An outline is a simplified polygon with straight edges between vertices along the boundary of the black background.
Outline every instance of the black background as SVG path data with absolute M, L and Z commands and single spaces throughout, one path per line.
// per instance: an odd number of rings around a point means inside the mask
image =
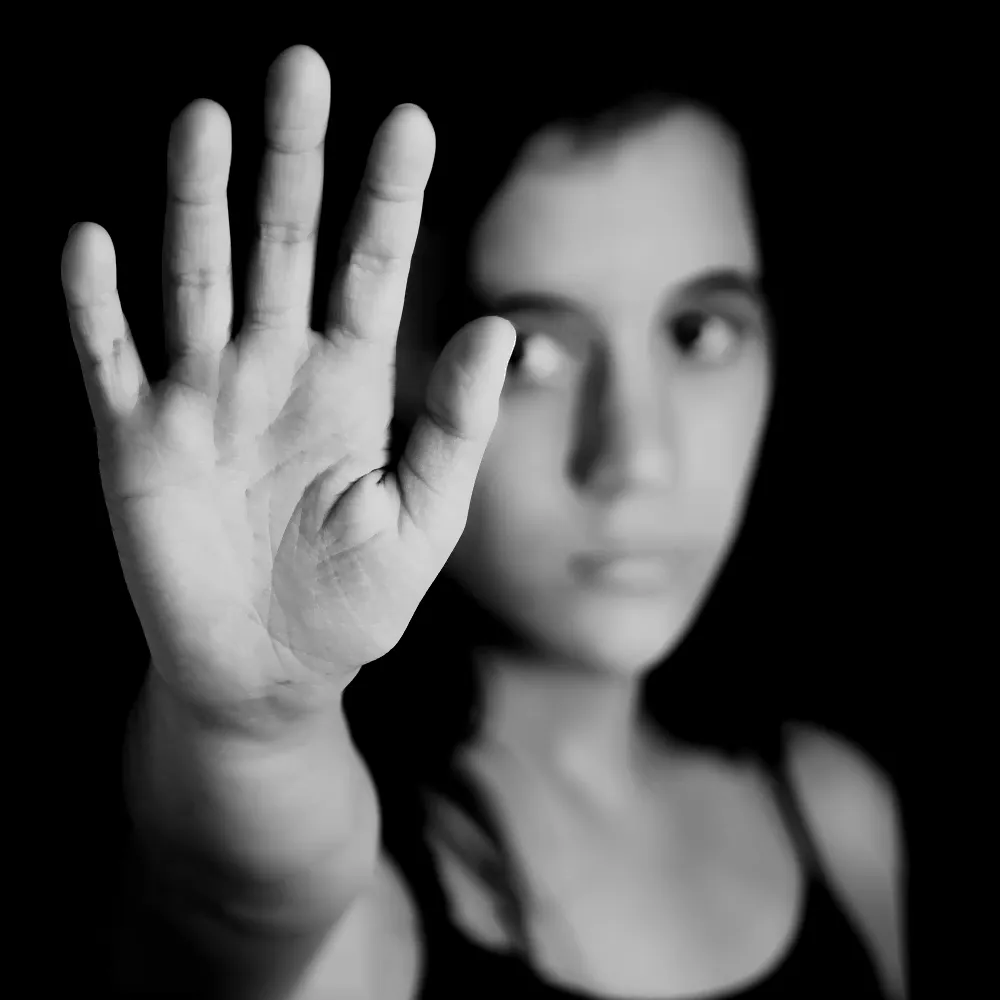
M 614 74 L 621 45 L 550 43 L 529 35 L 487 50 L 481 29 L 451 43 L 436 35 L 391 38 L 354 25 L 336 31 L 313 25 L 299 31 L 238 31 L 224 43 L 190 34 L 181 42 L 138 26 L 125 41 L 89 32 L 61 39 L 37 106 L 45 111 L 43 167 L 25 183 L 45 185 L 44 208 L 36 222 L 44 293 L 35 335 L 45 366 L 45 402 L 25 425 L 36 467 L 32 523 L 46 525 L 25 586 L 39 623 L 32 680 L 39 687 L 33 738 L 23 744 L 34 846 L 44 858 L 45 886 L 34 920 L 42 940 L 57 938 L 66 960 L 48 974 L 70 973 L 77 983 L 100 982 L 118 860 L 127 825 L 118 782 L 124 720 L 147 663 L 145 642 L 123 581 L 100 491 L 92 420 L 66 320 L 59 280 L 59 257 L 68 227 L 82 220 L 100 222 L 115 241 L 121 298 L 151 380 L 163 375 L 160 273 L 167 137 L 171 121 L 193 98 L 210 97 L 225 106 L 233 122 L 234 150 L 229 192 L 238 306 L 262 144 L 262 97 L 267 65 L 286 45 L 303 42 L 317 48 L 330 65 L 334 84 L 315 306 L 320 315 L 336 255 L 337 231 L 353 197 L 372 133 L 394 104 L 410 100 L 428 108 L 458 93 L 474 109 L 476 87 L 497 79 L 521 93 L 544 75 Z M 767 52 L 747 45 L 693 47 L 684 58 L 714 66 L 766 112 L 774 159 L 786 182 L 783 267 L 797 324 L 787 433 L 798 441 L 789 528 L 799 539 L 799 565 L 810 570 L 787 616 L 802 649 L 801 710 L 849 734 L 886 768 L 901 790 L 904 816 L 910 808 L 907 756 L 913 685 L 927 655 L 923 630 L 929 627 L 907 514 L 924 489 L 919 455 L 929 440 L 927 410 L 915 410 L 907 360 L 927 349 L 904 306 L 917 280 L 909 265 L 910 163 L 918 142 L 910 109 L 926 101 L 913 77 L 894 71 L 880 43 L 851 32 L 837 39 L 811 28 L 793 45 L 774 37 Z M 674 59 L 665 43 L 638 58 Z

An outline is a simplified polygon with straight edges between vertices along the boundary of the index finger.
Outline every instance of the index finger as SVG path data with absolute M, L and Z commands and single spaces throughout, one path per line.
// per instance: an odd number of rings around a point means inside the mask
M 328 312 L 327 335 L 338 339 L 343 337 L 391 346 L 395 341 L 402 311 L 410 263 L 419 228 L 424 192 L 433 162 L 436 139 L 427 115 L 413 104 L 406 104 L 396 107 L 379 128 L 371 147 L 362 186 L 355 202 L 345 248 L 344 261 L 335 278 Z

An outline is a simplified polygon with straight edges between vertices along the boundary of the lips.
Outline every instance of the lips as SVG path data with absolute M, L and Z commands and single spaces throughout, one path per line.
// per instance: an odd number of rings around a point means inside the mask
M 669 587 L 676 578 L 681 560 L 681 554 L 647 549 L 643 550 L 622 550 L 580 554 L 570 560 L 571 572 L 584 584 L 601 588 L 631 592 L 661 591 Z

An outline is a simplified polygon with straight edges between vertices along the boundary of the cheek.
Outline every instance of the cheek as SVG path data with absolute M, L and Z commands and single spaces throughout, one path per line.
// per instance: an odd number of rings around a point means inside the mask
M 758 452 L 764 428 L 769 389 L 765 373 L 761 372 L 755 379 L 743 379 L 740 384 L 714 398 L 696 398 L 689 401 L 686 411 L 683 451 L 680 462 L 683 487 L 692 501 L 702 507 L 724 531 L 730 531 L 741 514 L 756 468 Z
M 565 561 L 588 538 L 582 504 L 566 474 L 570 413 L 566 407 L 539 413 L 537 406 L 505 401 L 477 478 L 465 530 L 450 564 L 472 586 L 477 579 L 500 578 L 544 586 L 558 576 Z M 737 528 L 753 476 L 769 395 L 768 369 L 761 363 L 749 365 L 708 390 L 703 384 L 680 388 L 674 418 L 680 422 L 671 435 L 676 452 L 677 474 L 665 502 L 691 529 L 725 543 Z
M 471 572 L 475 568 L 502 567 L 520 573 L 544 575 L 565 548 L 568 556 L 573 524 L 571 512 L 573 500 L 563 476 L 558 442 L 553 434 L 537 424 L 530 431 L 518 420 L 502 413 L 483 460 L 471 500 L 466 528 L 456 550 L 456 559 Z
M 568 499 L 562 477 L 560 459 L 543 433 L 536 431 L 532 433 L 500 433 L 495 436 L 487 450 L 470 506 L 470 521 L 474 516 L 479 534 L 491 535 L 496 545 L 532 546 L 551 533 L 553 523 L 566 522 Z

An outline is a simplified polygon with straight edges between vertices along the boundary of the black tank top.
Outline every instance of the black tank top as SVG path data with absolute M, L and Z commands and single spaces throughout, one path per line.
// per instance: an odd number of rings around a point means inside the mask
M 735 988 L 699 993 L 683 1000 L 768 1000 L 828 996 L 856 1000 L 885 1000 L 872 960 L 828 887 L 811 835 L 782 769 L 772 760 L 764 760 L 777 801 L 804 868 L 805 882 L 797 927 L 782 955 L 756 978 Z M 541 979 L 524 958 L 528 951 L 520 906 L 510 888 L 513 883 L 500 856 L 480 875 L 495 889 L 517 946 L 510 952 L 497 952 L 472 942 L 450 919 L 447 901 L 427 847 L 416 871 L 412 870 L 413 854 L 403 869 L 415 893 L 421 916 L 426 957 L 420 1000 L 501 997 L 519 1000 L 619 1000 L 560 987 Z M 441 791 L 487 834 L 491 843 L 501 844 L 497 822 L 484 798 L 461 776 L 452 772 Z

